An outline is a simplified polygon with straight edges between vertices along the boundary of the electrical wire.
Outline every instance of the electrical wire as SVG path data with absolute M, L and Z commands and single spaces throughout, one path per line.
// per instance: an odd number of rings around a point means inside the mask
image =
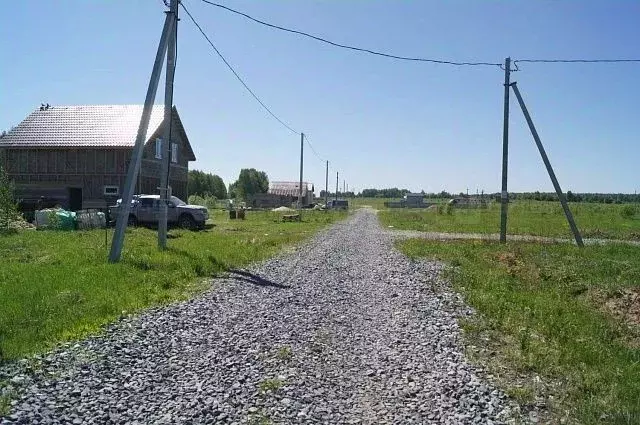
M 347 45 L 331 41 L 324 38 L 301 31 L 292 29 L 269 23 L 253 17 L 247 14 L 218 3 L 207 0 L 201 0 L 205 3 L 225 10 L 237 14 L 262 25 L 272 28 L 306 37 L 340 48 L 357 51 L 370 54 L 398 60 L 451 65 L 458 66 L 494 66 L 498 67 L 502 64 L 487 62 L 460 62 L 436 59 L 403 56 Z
M 324 162 L 327 160 L 320 155 L 318 153 L 313 146 L 307 135 L 305 133 L 305 140 L 313 153 L 320 161 Z
M 255 93 L 245 82 L 221 53 L 204 31 L 186 7 L 182 1 L 180 5 L 203 36 L 213 49 L 244 87 L 263 108 L 282 125 L 293 133 L 299 135 L 300 133 L 288 125 L 276 115 L 271 110 Z
M 520 59 L 512 61 L 514 64 L 521 63 L 635 63 L 633 62 L 640 63 L 640 59 Z

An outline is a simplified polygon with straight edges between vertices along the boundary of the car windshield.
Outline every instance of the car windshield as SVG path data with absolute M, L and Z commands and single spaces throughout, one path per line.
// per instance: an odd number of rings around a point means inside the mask
M 175 206 L 179 206 L 186 205 L 186 203 L 180 199 L 174 196 L 171 197 L 171 201 Z

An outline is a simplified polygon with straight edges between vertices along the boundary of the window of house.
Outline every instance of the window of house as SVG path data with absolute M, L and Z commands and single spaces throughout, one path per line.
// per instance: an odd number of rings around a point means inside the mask
M 173 163 L 177 163 L 178 161 L 178 144 L 176 143 L 172 143 L 171 146 L 171 162 Z
M 119 187 L 114 185 L 105 185 L 103 189 L 103 194 L 106 195 L 118 195 L 119 193 Z
M 155 150 L 155 158 L 158 159 L 162 159 L 162 139 L 158 138 L 156 139 Z

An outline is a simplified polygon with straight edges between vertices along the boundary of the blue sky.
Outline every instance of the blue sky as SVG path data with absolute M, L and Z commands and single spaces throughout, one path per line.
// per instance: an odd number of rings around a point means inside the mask
M 270 108 L 295 129 L 307 133 L 318 153 L 330 161 L 330 187 L 334 187 L 336 169 L 356 191 L 366 187 L 405 187 L 412 190 L 490 192 L 500 190 L 503 74 L 499 68 L 460 68 L 432 64 L 401 62 L 334 48 L 311 40 L 265 28 L 196 0 L 183 1 L 233 66 Z M 640 1 L 292 1 L 219 1 L 275 24 L 301 29 L 339 42 L 400 54 L 453 60 L 501 62 L 506 58 L 640 58 Z M 16 125 L 43 101 L 53 105 L 142 103 L 164 19 L 162 0 L 23 0 L 3 3 L 3 24 L 0 28 L 0 129 Z M 633 192 L 640 189 L 638 118 L 640 114 L 640 63 L 630 64 L 521 64 L 521 71 L 514 74 L 564 190 L 603 192 Z M 266 171 L 272 180 L 298 179 L 299 139 L 262 110 L 209 47 L 186 16 L 179 23 L 179 45 L 174 98 L 198 159 L 191 167 L 220 174 L 227 183 L 236 178 L 241 168 L 254 167 Z M 553 190 L 517 104 L 512 95 L 509 190 Z M 305 179 L 324 188 L 324 163 L 305 149 Z M 164 92 L 160 87 L 156 100 L 161 104 Z

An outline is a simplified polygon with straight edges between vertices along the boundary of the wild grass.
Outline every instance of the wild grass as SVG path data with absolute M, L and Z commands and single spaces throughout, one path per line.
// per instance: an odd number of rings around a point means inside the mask
M 350 206 L 353 208 L 360 208 L 364 206 L 368 206 L 378 210 L 386 210 L 384 203 L 390 201 L 399 200 L 399 198 L 349 198 Z M 430 204 L 440 204 L 444 202 L 448 201 L 448 199 L 435 199 L 425 198 L 423 202 Z
M 277 253 L 284 247 L 301 241 L 325 226 L 346 216 L 343 212 L 304 211 L 302 222 L 281 223 L 277 213 L 248 211 L 245 220 L 229 220 L 227 212 L 217 211 L 212 214 L 213 227 L 199 233 L 176 229 L 170 230 L 169 249 L 164 252 L 158 251 L 156 231 L 145 228 L 131 228 L 127 230 L 122 260 L 119 264 L 108 264 L 104 230 L 70 232 L 54 231 L 25 231 L 0 237 L 0 362 L 18 358 L 48 349 L 60 341 L 76 339 L 99 330 L 101 326 L 124 314 L 186 298 L 209 287 L 208 278 L 231 268 L 241 267 L 267 258 Z M 109 244 L 113 230 L 109 229 Z
M 276 378 L 269 378 L 261 381 L 258 386 L 261 393 L 274 392 L 278 391 L 284 384 L 283 380 Z
M 398 245 L 410 257 L 423 257 L 441 260 L 452 266 L 446 274 L 454 286 L 479 313 L 478 319 L 461 323 L 471 346 L 483 346 L 484 355 L 478 359 L 489 366 L 494 375 L 516 377 L 516 383 L 506 389 L 523 403 L 532 402 L 538 396 L 553 395 L 546 400 L 552 412 L 551 423 L 558 423 L 562 416 L 571 423 L 596 424 L 640 424 L 640 285 L 640 247 L 617 244 L 590 246 L 580 249 L 570 244 L 543 244 L 512 243 L 505 245 L 486 242 L 441 242 L 409 239 Z M 541 384 L 536 376 L 543 378 Z
M 500 203 L 493 202 L 485 209 L 450 209 L 450 213 L 436 208 L 426 210 L 406 209 L 388 209 L 379 213 L 381 223 L 386 226 L 393 226 L 397 229 L 442 232 L 477 233 L 490 234 L 500 233 Z M 640 240 L 640 204 L 617 205 L 613 204 L 573 203 L 569 206 L 584 238 Z M 570 238 L 572 235 L 559 202 L 529 201 L 517 201 L 510 204 L 508 219 L 508 234 L 515 234 Z
M 366 206 L 376 209 L 380 210 L 385 209 L 384 204 L 392 199 L 386 198 L 349 198 L 350 208 L 360 208 Z

